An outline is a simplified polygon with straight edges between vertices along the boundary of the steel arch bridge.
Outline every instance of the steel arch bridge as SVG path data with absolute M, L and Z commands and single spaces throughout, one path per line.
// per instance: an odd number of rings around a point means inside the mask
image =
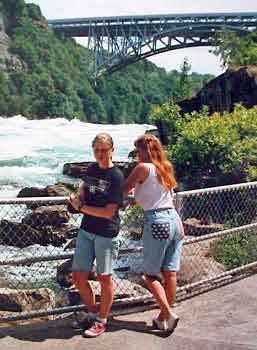
M 54 30 L 64 36 L 73 37 L 87 37 L 87 47 L 94 52 L 95 56 L 94 69 L 95 78 L 105 72 L 111 73 L 137 61 L 163 52 L 185 48 L 203 46 L 210 46 L 216 33 L 225 29 L 232 30 L 241 36 L 257 28 L 257 12 L 237 12 L 233 13 L 217 13 L 183 14 L 147 15 L 108 17 L 99 17 L 68 19 L 49 20 L 48 23 Z

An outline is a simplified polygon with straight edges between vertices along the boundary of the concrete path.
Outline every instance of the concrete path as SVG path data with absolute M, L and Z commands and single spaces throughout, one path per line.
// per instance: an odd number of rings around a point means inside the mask
M 68 325 L 66 320 L 52 321 L 43 325 L 23 326 L 0 328 L 0 350 L 39 350 L 43 349 L 60 350 L 98 350 L 102 349 L 111 350 L 173 350 L 257 350 L 257 275 L 256 275 L 235 283 L 193 298 L 183 302 L 176 308 L 176 312 L 182 317 L 175 333 L 167 337 L 158 332 L 151 329 L 151 318 L 156 314 L 156 310 L 131 315 L 118 317 L 111 321 L 108 332 L 95 339 L 84 339 L 78 332 L 74 332 Z

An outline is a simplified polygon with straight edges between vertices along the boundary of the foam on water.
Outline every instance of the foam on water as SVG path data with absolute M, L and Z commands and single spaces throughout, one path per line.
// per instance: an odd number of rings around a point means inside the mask
M 29 120 L 21 116 L 17 116 L 10 118 L 6 118 L 0 117 L 0 197 L 10 197 L 16 195 L 19 189 L 26 186 L 30 187 L 35 186 L 42 187 L 63 179 L 62 172 L 63 164 L 69 162 L 77 162 L 94 160 L 91 148 L 92 141 L 95 135 L 100 132 L 107 132 L 111 134 L 114 140 L 115 147 L 114 160 L 127 160 L 127 155 L 133 148 L 133 143 L 136 137 L 142 134 L 148 129 L 153 127 L 146 125 L 139 125 L 135 124 L 123 125 L 106 125 L 85 123 L 75 119 L 69 120 L 62 118 L 38 120 Z
M 92 140 L 98 132 L 107 132 L 111 134 L 114 140 L 115 147 L 114 160 L 127 160 L 128 153 L 133 149 L 133 143 L 137 136 L 144 134 L 146 130 L 153 127 L 146 125 L 103 125 L 84 123 L 78 120 L 68 120 L 61 118 L 42 120 L 29 120 L 21 116 L 17 116 L 10 118 L 0 118 L 0 198 L 15 197 L 23 187 L 42 187 L 66 179 L 62 174 L 63 163 L 94 160 L 91 148 Z M 0 275 L 12 284 L 21 286 L 27 281 L 33 284 L 43 281 L 55 280 L 56 268 L 59 262 L 57 261 L 35 263 L 30 266 L 5 266 L 0 268 Z M 63 247 L 43 247 L 36 245 L 21 249 L 9 246 L 0 246 L 0 261 L 13 258 L 39 256 L 64 253 Z M 26 209 L 24 205 L 10 211 L 7 204 L 0 214 L 0 220 L 20 221 Z M 140 257 L 123 257 L 119 264 L 126 266 L 132 266 L 135 270 L 141 263 Z

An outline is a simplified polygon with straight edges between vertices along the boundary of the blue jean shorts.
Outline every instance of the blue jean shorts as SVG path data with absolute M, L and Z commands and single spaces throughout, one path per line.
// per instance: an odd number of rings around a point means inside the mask
M 143 237 L 143 264 L 144 272 L 149 275 L 156 275 L 163 271 L 178 271 L 180 267 L 180 262 L 184 237 L 183 225 L 179 216 L 175 209 L 164 209 L 162 210 L 153 210 L 145 212 L 145 217 Z
M 96 269 L 97 273 L 104 275 L 108 275 L 112 274 L 113 270 L 113 260 L 117 258 L 118 254 L 119 246 L 119 241 L 118 237 L 113 238 L 109 238 L 87 232 L 80 228 L 76 241 L 76 246 L 74 255 L 73 259 L 72 270 L 74 272 L 91 272 L 95 259 L 96 261 Z

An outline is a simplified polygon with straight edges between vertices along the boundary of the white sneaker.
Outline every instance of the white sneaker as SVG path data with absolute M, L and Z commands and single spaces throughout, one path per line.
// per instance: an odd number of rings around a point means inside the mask
M 173 332 L 175 328 L 176 328 L 179 321 L 179 316 L 177 315 L 173 312 L 171 312 L 170 318 L 166 321 L 167 323 L 168 328 L 167 331 L 172 332 Z
M 179 321 L 179 317 L 173 312 L 171 312 L 171 314 L 168 320 L 164 320 L 162 321 L 157 318 L 154 318 L 152 321 L 153 327 L 159 330 L 161 330 L 169 332 L 173 332 L 175 328 L 176 328 Z
M 155 329 L 166 331 L 168 330 L 168 327 L 167 320 L 162 321 L 157 318 L 155 318 L 152 320 L 152 324 Z

